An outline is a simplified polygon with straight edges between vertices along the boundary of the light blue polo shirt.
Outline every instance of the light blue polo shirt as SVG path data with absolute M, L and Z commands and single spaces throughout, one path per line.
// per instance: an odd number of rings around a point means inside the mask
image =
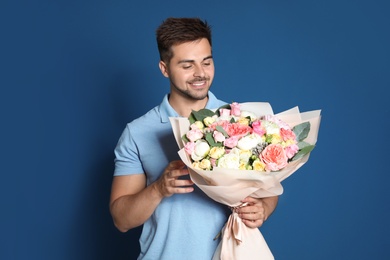
M 196 186 L 194 192 L 186 194 L 177 194 L 163 199 L 151 217 L 144 223 L 140 241 L 141 252 L 138 259 L 158 260 L 200 260 L 211 259 L 220 240 L 212 240 L 219 233 L 226 222 L 230 213 L 229 207 L 219 204 L 208 197 L 201 191 Z M 147 185 L 158 179 L 170 161 L 180 159 L 177 153 L 179 149 L 174 137 L 169 119 L 169 117 L 177 117 L 178 115 L 168 102 L 167 94 L 160 105 L 154 108 L 141 117 L 127 124 L 120 138 L 115 151 L 115 169 L 114 176 L 145 173 L 147 178 Z M 217 99 L 210 91 L 209 98 L 206 108 L 212 109 L 227 104 Z

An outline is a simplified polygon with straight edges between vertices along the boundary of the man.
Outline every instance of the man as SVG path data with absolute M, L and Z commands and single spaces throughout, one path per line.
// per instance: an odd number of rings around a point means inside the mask
M 127 125 L 115 149 L 115 169 L 110 202 L 110 208 L 115 226 L 123 232 L 143 224 L 143 229 L 140 239 L 141 252 L 138 259 L 202 259 L 211 259 L 219 241 L 213 239 L 221 230 L 231 212 L 228 207 L 215 202 L 198 189 L 188 177 L 188 171 L 178 157 L 178 148 L 172 132 L 169 117 L 179 116 L 188 117 L 193 110 L 218 108 L 226 103 L 217 99 L 209 90 L 214 76 L 214 67 L 211 44 L 211 30 L 208 24 L 200 19 L 184 18 L 169 18 L 163 22 L 157 30 L 157 41 L 160 54 L 159 66 L 162 74 L 170 80 L 170 93 L 165 96 L 161 104 Z M 248 202 L 248 206 L 242 207 L 238 213 L 248 227 L 259 228 L 275 208 L 277 203 L 278 197 L 259 199 L 248 197 L 242 202 Z

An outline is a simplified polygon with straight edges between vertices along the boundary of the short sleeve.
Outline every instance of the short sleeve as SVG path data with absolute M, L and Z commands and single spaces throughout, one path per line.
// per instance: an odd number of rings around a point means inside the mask
M 118 176 L 134 174 L 139 174 L 144 172 L 139 156 L 138 149 L 135 141 L 131 133 L 131 128 L 129 123 L 122 133 L 121 137 L 120 137 L 116 147 L 114 151 L 115 157 L 114 161 L 115 165 L 114 176 Z

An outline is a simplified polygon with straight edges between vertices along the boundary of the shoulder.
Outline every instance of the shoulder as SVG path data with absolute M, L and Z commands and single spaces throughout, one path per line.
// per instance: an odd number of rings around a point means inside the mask
M 156 122 L 160 121 L 161 116 L 160 115 L 159 109 L 158 105 L 147 112 L 143 115 L 135 119 L 128 123 L 127 122 L 126 128 L 131 129 L 136 129 L 141 128 L 145 126 L 156 124 Z
M 227 104 L 227 102 L 220 100 L 210 91 L 209 92 L 209 100 L 206 106 L 206 108 L 211 109 L 215 109 Z

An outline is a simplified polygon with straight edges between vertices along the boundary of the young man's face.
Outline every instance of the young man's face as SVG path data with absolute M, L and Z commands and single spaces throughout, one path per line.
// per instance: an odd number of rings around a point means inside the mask
M 185 98 L 195 100 L 202 100 L 206 98 L 214 76 L 214 63 L 213 63 L 211 47 L 207 39 L 204 38 L 198 41 L 183 43 L 172 47 L 173 56 L 169 63 L 160 62 L 160 68 L 164 76 L 170 78 L 171 94 L 177 94 Z

